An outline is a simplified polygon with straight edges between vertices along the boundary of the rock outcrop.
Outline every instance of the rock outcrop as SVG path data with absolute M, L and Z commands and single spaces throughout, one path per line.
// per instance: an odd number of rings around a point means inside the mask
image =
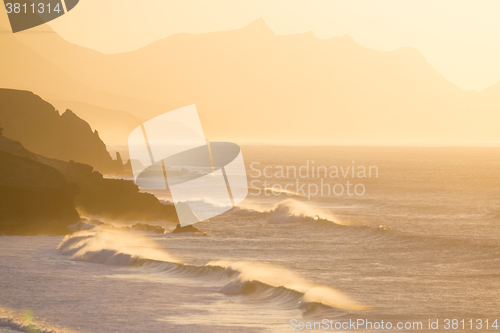
M 31 92 L 11 89 L 0 89 L 0 123 L 3 128 L 3 135 L 10 138 L 21 142 L 28 150 L 40 155 L 64 161 L 75 161 L 93 166 L 97 170 L 104 173 L 118 173 L 123 172 L 123 165 L 112 159 L 97 131 L 92 131 L 91 126 L 70 110 L 66 110 L 62 115 L 50 104 Z
M 90 166 L 72 161 L 68 162 L 47 158 L 26 150 L 19 142 L 0 136 L 0 216 L 0 234 L 36 234 L 40 233 L 63 234 L 70 232 L 66 227 L 81 220 L 77 211 L 85 215 L 98 216 L 112 220 L 136 220 L 178 222 L 174 206 L 162 204 L 154 195 L 140 192 L 138 187 L 132 181 L 117 179 L 107 179 Z
M 62 235 L 68 233 L 67 226 L 79 221 L 80 217 L 74 206 L 74 197 L 78 190 L 77 186 L 66 181 L 63 175 L 56 169 L 34 160 L 0 151 L 0 234 L 15 235 L 36 235 L 41 233 L 45 234 Z
M 204 234 L 204 233 L 195 227 L 191 225 L 185 226 L 183 227 L 179 224 L 177 224 L 176 228 L 171 232 L 174 233 L 197 233 Z
M 166 231 L 162 228 L 163 227 L 146 224 L 137 223 L 130 228 L 133 230 L 135 230 L 149 232 L 154 232 L 160 234 L 164 234 L 165 232 Z

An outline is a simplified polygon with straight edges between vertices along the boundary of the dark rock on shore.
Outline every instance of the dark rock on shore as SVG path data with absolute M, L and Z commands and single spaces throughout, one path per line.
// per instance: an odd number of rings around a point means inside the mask
M 150 232 L 154 232 L 160 234 L 164 234 L 165 232 L 165 230 L 161 227 L 152 225 L 137 223 L 131 227 L 132 230 L 136 230 Z
M 139 223 L 137 223 L 131 226 L 124 226 L 122 225 L 116 226 L 110 223 L 106 223 L 96 220 L 88 220 L 84 219 L 79 222 L 68 227 L 74 232 L 86 230 L 90 230 L 96 228 L 100 228 L 117 230 L 128 231 L 136 231 L 153 232 L 159 234 L 165 234 L 165 229 L 159 226 Z
M 204 233 L 195 227 L 191 225 L 190 225 L 183 227 L 179 224 L 177 224 L 176 228 L 171 232 L 174 233 L 195 233 L 206 234 Z

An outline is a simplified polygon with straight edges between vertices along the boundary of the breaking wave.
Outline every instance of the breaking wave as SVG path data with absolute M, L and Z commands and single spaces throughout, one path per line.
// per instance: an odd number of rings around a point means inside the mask
M 370 308 L 351 299 L 339 291 L 327 286 L 315 284 L 298 274 L 280 266 L 254 262 L 244 261 L 215 261 L 207 263 L 207 266 L 217 266 L 237 272 L 236 277 L 228 284 L 221 288 L 222 293 L 228 295 L 240 295 L 249 296 L 255 299 L 288 303 L 318 303 L 335 308 L 350 310 L 368 310 Z
M 333 214 L 323 209 L 294 199 L 287 199 L 270 208 L 251 202 L 244 202 L 235 209 L 236 213 L 244 215 L 263 214 L 269 217 L 270 223 L 288 223 L 301 222 L 311 220 L 322 220 L 339 225 L 349 225 L 351 224 L 338 218 Z
M 391 231 L 392 229 L 386 226 L 381 225 L 377 226 L 373 226 L 365 224 L 359 224 L 340 218 L 333 213 L 327 210 L 309 203 L 292 199 L 286 199 L 269 209 L 258 204 L 249 202 L 242 203 L 239 207 L 235 208 L 234 213 L 238 215 L 245 216 L 260 215 L 266 218 L 268 223 L 277 224 L 306 223 L 313 225 L 319 225 L 329 227 L 352 227 L 362 229 L 368 229 L 378 231 Z
M 170 274 L 184 278 L 196 278 L 213 281 L 221 284 L 220 293 L 230 296 L 241 296 L 251 300 L 262 302 L 278 303 L 282 306 L 300 308 L 307 312 L 310 308 L 309 304 L 317 303 L 327 307 L 348 310 L 368 310 L 368 307 L 353 300 L 339 291 L 327 286 L 315 284 L 298 274 L 284 267 L 269 264 L 247 261 L 227 261 L 221 260 L 211 261 L 202 266 L 193 265 L 184 263 L 170 255 L 167 251 L 152 243 L 151 239 L 139 233 L 116 230 L 102 229 L 95 229 L 87 231 L 82 231 L 66 237 L 61 243 L 58 248 L 63 254 L 68 255 L 74 260 L 110 265 L 131 266 L 139 266 L 147 272 Z
M 92 262 L 111 265 L 134 265 L 143 263 L 147 260 L 162 261 L 174 263 L 179 263 L 180 261 L 172 256 L 159 246 L 151 242 L 151 239 L 139 232 L 132 232 L 124 230 L 105 229 L 97 227 L 96 229 L 81 231 L 65 237 L 58 247 L 63 254 L 72 256 L 73 260 Z
M 345 236 L 349 242 L 358 242 L 374 241 L 399 243 L 407 245 L 414 244 L 419 247 L 423 246 L 427 248 L 438 249 L 445 251 L 461 251 L 467 247 L 467 255 L 500 253 L 500 248 L 494 240 L 489 241 L 484 239 L 461 238 L 421 233 L 415 233 L 394 229 L 384 225 L 377 225 L 361 224 L 342 219 L 331 212 L 313 204 L 291 199 L 287 199 L 270 208 L 251 202 L 244 202 L 234 210 L 234 214 L 244 217 L 252 217 L 261 218 L 272 224 L 287 224 L 302 227 L 296 232 L 329 232 L 333 229 L 337 235 Z M 495 219 L 500 216 L 500 211 L 494 211 L 488 215 Z

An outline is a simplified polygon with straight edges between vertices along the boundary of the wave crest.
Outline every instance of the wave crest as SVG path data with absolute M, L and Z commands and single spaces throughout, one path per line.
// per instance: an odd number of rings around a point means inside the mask
M 326 306 L 336 308 L 348 310 L 366 310 L 370 308 L 351 299 L 342 293 L 330 287 L 313 283 L 296 273 L 284 267 L 249 261 L 230 261 L 222 260 L 212 261 L 203 266 L 186 264 L 174 258 L 166 251 L 155 244 L 143 234 L 111 229 L 95 229 L 76 233 L 65 238 L 58 247 L 64 254 L 69 255 L 75 260 L 112 265 L 132 266 L 139 265 L 151 272 L 170 274 L 186 278 L 197 278 L 225 283 L 219 292 L 229 296 L 244 296 L 250 299 L 266 302 L 273 302 L 289 307 L 302 307 L 309 303 L 320 303 Z M 311 311 L 309 306 L 305 311 Z
M 326 286 L 313 283 L 296 273 L 291 271 L 284 267 L 274 265 L 244 261 L 216 261 L 207 263 L 207 266 L 218 266 L 238 272 L 236 279 L 232 281 L 221 289 L 221 293 L 229 295 L 249 295 L 253 297 L 283 301 L 283 297 L 289 301 L 309 303 L 320 303 L 331 307 L 349 310 L 368 310 L 370 308 L 349 298 L 348 296 L 333 288 Z
M 147 260 L 152 260 L 175 263 L 180 263 L 180 261 L 171 255 L 165 250 L 154 243 L 142 233 L 115 229 L 105 229 L 97 228 L 91 230 L 81 231 L 65 237 L 58 247 L 64 254 L 69 255 L 75 260 L 116 265 L 132 265 L 145 262 Z

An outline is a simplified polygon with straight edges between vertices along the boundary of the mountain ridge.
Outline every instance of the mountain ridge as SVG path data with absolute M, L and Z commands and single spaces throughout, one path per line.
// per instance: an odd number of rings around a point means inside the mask
M 500 141 L 500 137 L 489 124 L 498 121 L 492 110 L 498 103 L 498 98 L 481 93 L 476 94 L 464 91 L 439 74 L 415 48 L 402 48 L 387 52 L 368 49 L 347 36 L 319 39 L 312 33 L 289 35 L 276 35 L 263 20 L 256 20 L 242 29 L 196 34 L 176 34 L 154 42 L 137 50 L 116 54 L 106 55 L 72 46 L 56 34 L 24 35 L 17 37 L 23 45 L 27 45 L 55 64 L 72 79 L 88 88 L 88 98 L 61 96 L 53 99 L 83 102 L 104 108 L 127 111 L 137 118 L 143 120 L 186 105 L 197 104 L 201 119 L 206 119 L 205 132 L 213 140 L 231 140 L 239 142 L 311 142 L 331 144 L 356 141 L 391 142 Z M 101 92 L 102 96 L 126 96 L 139 102 L 133 107 L 128 103 L 110 105 L 96 95 L 95 91 Z M 471 108 L 476 110 L 477 117 L 471 121 L 465 120 Z M 256 133 L 256 128 L 270 128 L 274 130 Z M 331 131 L 331 124 L 342 124 Z

